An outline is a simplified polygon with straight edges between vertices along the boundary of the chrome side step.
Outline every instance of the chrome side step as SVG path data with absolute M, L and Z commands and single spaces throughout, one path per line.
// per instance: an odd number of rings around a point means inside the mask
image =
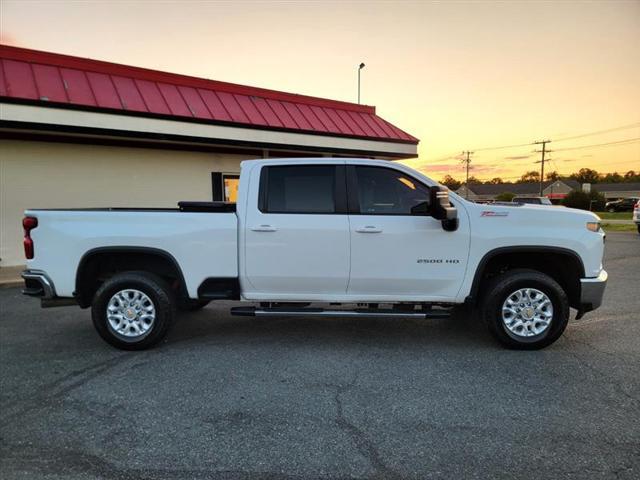
M 331 310 L 320 308 L 272 308 L 250 307 L 234 307 L 230 311 L 231 315 L 240 316 L 275 317 L 307 316 L 314 317 L 346 317 L 379 318 L 399 318 L 442 319 L 450 317 L 450 312 L 446 310 L 406 311 L 390 309 L 386 310 L 382 309 Z
M 44 298 L 41 299 L 41 308 L 48 308 L 68 306 L 76 306 L 79 304 L 75 298 L 67 297 L 55 297 L 50 299 Z

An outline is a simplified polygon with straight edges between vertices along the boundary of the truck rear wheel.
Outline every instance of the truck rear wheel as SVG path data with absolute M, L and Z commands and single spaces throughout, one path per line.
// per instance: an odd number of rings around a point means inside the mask
M 95 328 L 103 339 L 114 347 L 125 350 L 142 350 L 154 346 L 166 336 L 173 321 L 175 309 L 175 302 L 170 287 L 162 278 L 148 272 L 124 272 L 115 275 L 104 282 L 95 294 L 92 304 L 92 317 Z
M 486 290 L 483 311 L 483 316 L 492 335 L 509 348 L 529 350 L 541 349 L 555 342 L 563 333 L 567 325 L 570 311 L 568 298 L 561 286 L 550 276 L 534 270 L 520 269 L 508 271 L 495 279 Z

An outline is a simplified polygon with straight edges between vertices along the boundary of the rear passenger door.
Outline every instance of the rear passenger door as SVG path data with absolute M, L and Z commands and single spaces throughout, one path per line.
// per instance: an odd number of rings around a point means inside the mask
M 259 191 L 256 205 L 248 205 L 245 234 L 245 275 L 250 285 L 246 294 L 247 298 L 280 299 L 308 299 L 324 297 L 331 295 L 345 295 L 349 276 L 350 259 L 348 218 L 346 203 L 345 168 L 342 164 L 268 165 L 262 167 L 259 176 Z

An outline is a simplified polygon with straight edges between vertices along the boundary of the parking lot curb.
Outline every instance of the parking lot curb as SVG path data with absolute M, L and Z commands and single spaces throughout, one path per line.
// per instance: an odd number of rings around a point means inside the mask
M 21 272 L 25 269 L 24 265 L 19 265 L 17 266 L 12 266 L 4 267 L 0 268 L 0 288 L 7 288 L 20 286 L 24 285 L 21 276 Z

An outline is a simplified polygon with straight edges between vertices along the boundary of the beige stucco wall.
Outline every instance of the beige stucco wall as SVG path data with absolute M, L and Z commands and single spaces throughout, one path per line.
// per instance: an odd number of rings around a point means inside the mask
M 26 208 L 139 207 L 175 207 L 178 200 L 194 200 L 211 201 L 211 171 L 220 171 L 230 173 L 239 172 L 239 162 L 249 157 L 240 155 L 104 146 L 10 140 L 0 140 L 0 267 L 24 264 L 21 221 Z

